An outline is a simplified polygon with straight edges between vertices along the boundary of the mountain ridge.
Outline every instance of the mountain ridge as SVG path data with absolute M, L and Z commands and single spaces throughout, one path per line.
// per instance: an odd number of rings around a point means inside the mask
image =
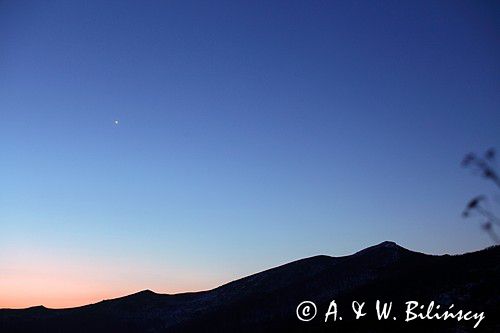
M 228 332 L 241 329 L 242 322 L 249 331 L 293 331 L 304 327 L 295 316 L 295 308 L 302 300 L 314 300 L 320 307 L 324 307 L 333 299 L 346 303 L 353 299 L 374 300 L 381 297 L 397 300 L 420 298 L 431 299 L 445 303 L 455 300 L 471 307 L 480 307 L 484 304 L 491 311 L 498 308 L 500 292 L 497 281 L 500 276 L 500 246 L 492 247 L 478 251 L 455 256 L 443 255 L 434 256 L 408 250 L 393 242 L 386 241 L 349 255 L 336 257 L 320 255 L 300 259 L 238 279 L 207 291 L 173 294 L 161 294 L 147 289 L 128 295 L 74 308 L 50 309 L 41 306 L 22 309 L 0 309 L 0 332 L 35 332 L 41 327 L 66 332 L 88 331 L 75 324 L 85 320 L 93 332 L 105 332 L 119 330 L 123 332 L 164 332 L 192 332 L 199 331 Z M 318 323 L 306 328 L 314 332 L 323 330 Z M 500 328 L 497 322 L 485 322 L 486 327 Z M 451 327 L 452 332 L 458 327 Z

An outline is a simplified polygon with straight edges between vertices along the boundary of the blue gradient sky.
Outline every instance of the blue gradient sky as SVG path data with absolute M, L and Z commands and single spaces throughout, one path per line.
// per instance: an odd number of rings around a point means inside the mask
M 385 240 L 393 240 L 406 247 L 430 253 L 454 253 L 484 248 L 492 243 L 475 222 L 459 217 L 465 203 L 472 195 L 494 192 L 494 187 L 458 166 L 465 152 L 480 152 L 500 142 L 500 16 L 498 3 L 470 1 L 396 2 L 279 1 L 175 2 L 132 1 L 1 1 L 0 14 L 0 270 L 14 282 L 47 266 L 40 287 L 64 284 L 74 290 L 70 276 L 83 277 L 79 284 L 99 294 L 61 301 L 56 293 L 27 292 L 25 302 L 0 301 L 0 307 L 44 303 L 60 307 L 147 288 L 162 292 L 204 289 L 287 261 L 316 254 L 344 255 Z

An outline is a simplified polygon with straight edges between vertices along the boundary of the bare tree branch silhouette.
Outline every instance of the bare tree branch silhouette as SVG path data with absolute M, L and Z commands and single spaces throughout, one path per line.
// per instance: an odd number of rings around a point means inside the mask
M 484 204 L 488 199 L 485 195 L 480 195 L 472 198 L 468 203 L 462 214 L 462 216 L 466 218 L 471 216 L 475 213 L 483 219 L 482 228 L 492 239 L 495 243 L 500 244 L 500 239 L 495 229 L 496 226 L 500 226 L 500 218 L 494 214 L 491 210 L 485 207 Z M 490 148 L 484 153 L 483 157 L 477 156 L 476 154 L 472 153 L 467 154 L 462 161 L 461 165 L 464 167 L 472 168 L 474 172 L 479 173 L 484 178 L 492 181 L 500 189 L 500 179 L 495 169 L 496 165 L 496 153 L 494 149 Z

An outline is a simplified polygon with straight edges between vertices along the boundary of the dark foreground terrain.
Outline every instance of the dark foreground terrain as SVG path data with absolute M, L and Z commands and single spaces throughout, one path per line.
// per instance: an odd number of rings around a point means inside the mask
M 389 241 L 348 256 L 340 257 L 317 256 L 300 260 L 240 279 L 209 291 L 171 295 L 154 293 L 148 290 L 124 297 L 76 308 L 62 309 L 48 309 L 41 306 L 20 310 L 0 309 L 0 332 L 224 332 L 385 332 L 389 331 L 440 332 L 500 332 L 500 246 L 494 247 L 477 252 L 456 256 L 433 256 L 409 251 Z M 416 320 L 405 322 L 406 301 L 416 301 L 427 306 L 433 300 L 445 310 L 453 303 L 453 309 L 485 313 L 485 319 L 474 329 L 475 320 L 466 321 L 446 320 Z M 317 316 L 309 322 L 298 321 L 296 314 L 297 305 L 305 300 L 314 301 L 317 307 Z M 393 302 L 390 320 L 376 320 L 375 303 L 378 298 L 383 302 Z M 324 322 L 329 303 L 335 298 L 341 320 Z M 356 321 L 350 304 L 354 300 L 367 303 L 363 310 L 369 314 Z

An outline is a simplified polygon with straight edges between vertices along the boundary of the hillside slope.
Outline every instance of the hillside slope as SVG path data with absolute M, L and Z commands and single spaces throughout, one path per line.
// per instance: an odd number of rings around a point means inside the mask
M 457 256 L 433 256 L 410 251 L 390 242 L 384 242 L 351 255 L 342 257 L 316 256 L 296 261 L 243 278 L 209 291 L 171 295 L 158 294 L 148 290 L 127 296 L 81 307 L 65 309 L 50 309 L 39 307 L 17 310 L 6 309 L 0 310 L 0 332 L 198 332 L 327 331 L 338 330 L 347 332 L 356 331 L 419 331 L 423 330 L 441 332 L 449 331 L 500 332 L 498 313 L 500 308 L 500 246 Z M 455 308 L 486 313 L 486 318 L 476 330 L 473 322 L 416 320 L 409 323 L 404 323 L 404 301 L 419 301 L 422 305 L 434 301 L 444 306 L 455 304 Z M 399 313 L 401 318 L 396 321 L 379 321 L 375 319 L 374 304 L 377 299 L 386 302 L 393 301 L 393 313 Z M 318 309 L 318 316 L 310 322 L 300 322 L 296 316 L 297 305 L 305 300 L 314 301 Z M 343 317 L 342 321 L 324 323 L 325 313 L 332 298 L 336 300 Z M 354 320 L 351 304 L 352 300 L 365 301 L 368 315 L 359 320 Z

